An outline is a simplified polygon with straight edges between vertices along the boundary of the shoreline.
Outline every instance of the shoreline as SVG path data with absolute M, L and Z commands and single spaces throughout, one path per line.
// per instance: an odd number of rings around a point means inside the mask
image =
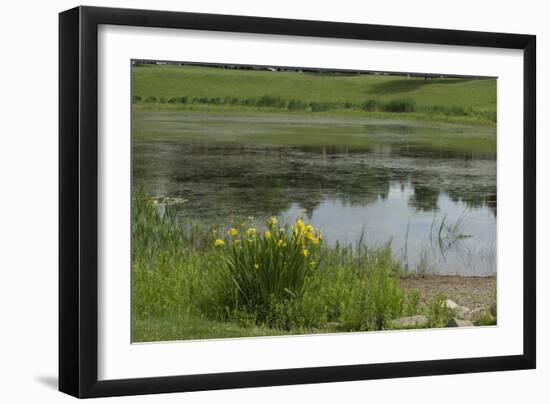
M 243 115 L 267 114 L 297 116 L 312 117 L 338 117 L 361 118 L 414 121 L 451 124 L 477 127 L 492 128 L 496 128 L 496 122 L 463 115 L 459 115 L 455 116 L 435 113 L 431 114 L 423 112 L 395 112 L 367 111 L 356 109 L 347 109 L 311 112 L 301 111 L 290 111 L 287 109 L 268 107 L 239 107 L 219 105 L 214 106 L 196 105 L 191 105 L 151 103 L 145 103 L 140 102 L 132 104 L 132 112 L 191 112 L 244 114 Z
M 476 276 L 440 275 L 414 275 L 399 278 L 399 283 L 402 288 L 407 291 L 418 290 L 420 297 L 420 302 L 426 304 L 439 294 L 443 294 L 447 298 L 462 306 L 465 306 L 472 310 L 481 309 L 489 309 L 496 301 L 497 275 L 484 277 Z

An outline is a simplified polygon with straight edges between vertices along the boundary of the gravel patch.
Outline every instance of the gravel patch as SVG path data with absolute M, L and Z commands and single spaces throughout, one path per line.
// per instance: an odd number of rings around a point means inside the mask
M 419 277 L 405 277 L 400 280 L 401 287 L 408 291 L 418 290 L 421 302 L 428 304 L 437 294 L 442 294 L 460 305 L 465 306 L 472 310 L 479 308 L 489 308 L 496 298 L 496 277 L 469 277 L 455 276 L 433 275 Z

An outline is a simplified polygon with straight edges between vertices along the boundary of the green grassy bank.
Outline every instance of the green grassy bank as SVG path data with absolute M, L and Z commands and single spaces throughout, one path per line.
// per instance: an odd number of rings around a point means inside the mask
M 403 118 L 442 121 L 479 125 L 494 126 L 496 122 L 496 79 L 470 79 L 432 78 L 426 80 L 418 77 L 298 72 L 280 72 L 227 69 L 211 67 L 163 65 L 133 65 L 133 101 L 135 111 L 180 110 L 250 112 L 279 112 L 365 116 L 393 118 L 397 115 Z

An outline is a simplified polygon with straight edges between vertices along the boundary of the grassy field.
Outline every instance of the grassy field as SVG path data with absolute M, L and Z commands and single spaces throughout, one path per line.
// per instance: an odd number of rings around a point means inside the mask
M 428 79 L 400 76 L 286 72 L 254 71 L 195 66 L 153 65 L 134 65 L 133 70 L 133 91 L 135 110 L 216 110 L 237 112 L 272 111 L 286 111 L 294 113 L 346 114 L 379 117 L 393 116 L 398 113 L 402 118 L 432 120 L 494 126 L 496 122 L 496 79 Z

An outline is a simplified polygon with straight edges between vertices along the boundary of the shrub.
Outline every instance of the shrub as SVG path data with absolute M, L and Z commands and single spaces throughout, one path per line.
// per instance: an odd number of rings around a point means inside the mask
M 381 104 L 380 102 L 376 100 L 371 99 L 366 101 L 362 104 L 362 108 L 366 111 L 376 111 L 380 109 L 381 108 Z
M 157 98 L 154 96 L 148 96 L 145 100 L 146 103 L 153 103 L 157 102 Z
M 264 95 L 257 102 L 257 106 L 264 107 L 268 107 L 285 108 L 286 104 L 285 100 L 280 97 L 279 97 Z
M 216 239 L 213 244 L 220 249 L 220 257 L 227 270 L 226 286 L 227 290 L 235 290 L 236 298 L 235 307 L 256 313 L 259 320 L 266 320 L 274 304 L 291 300 L 301 295 L 307 276 L 318 267 L 318 254 L 322 241 L 321 234 L 298 218 L 293 225 L 291 230 L 279 225 L 277 219 L 273 217 L 267 222 L 267 230 L 259 233 L 255 227 L 244 227 L 239 230 L 235 228 L 229 229 L 227 236 L 222 239 Z
M 225 97 L 224 100 L 224 104 L 233 105 L 237 105 L 239 103 L 239 99 L 235 97 Z
M 400 113 L 407 112 L 414 112 L 416 108 L 415 102 L 412 100 L 392 100 L 387 103 L 383 106 L 383 110 L 387 112 L 396 112 Z
M 307 108 L 307 104 L 304 102 L 300 100 L 297 100 L 293 99 L 289 101 L 287 106 L 288 110 L 304 110 Z
M 253 106 L 257 105 L 258 100 L 255 98 L 247 98 L 249 99 L 244 99 L 239 103 L 242 105 L 249 106 Z
M 457 116 L 462 116 L 467 115 L 465 110 L 463 107 L 459 106 L 447 106 L 444 112 L 446 115 Z
M 394 100 L 387 102 L 385 102 L 373 99 L 369 99 L 361 105 L 362 109 L 366 111 L 373 111 L 396 112 L 400 113 L 405 112 L 414 112 L 416 109 L 416 103 L 412 100 Z
M 219 105 L 223 103 L 222 99 L 219 97 L 211 97 L 213 98 L 209 98 L 207 102 L 209 104 L 215 105 Z
M 134 103 L 139 102 L 143 99 L 141 98 L 143 97 L 136 95 L 133 96 L 133 101 Z
M 323 112 L 331 109 L 332 107 L 333 109 L 334 104 L 329 102 L 311 102 L 310 104 L 312 112 Z
M 206 104 L 210 103 L 208 97 L 194 97 L 192 100 L 193 103 Z

